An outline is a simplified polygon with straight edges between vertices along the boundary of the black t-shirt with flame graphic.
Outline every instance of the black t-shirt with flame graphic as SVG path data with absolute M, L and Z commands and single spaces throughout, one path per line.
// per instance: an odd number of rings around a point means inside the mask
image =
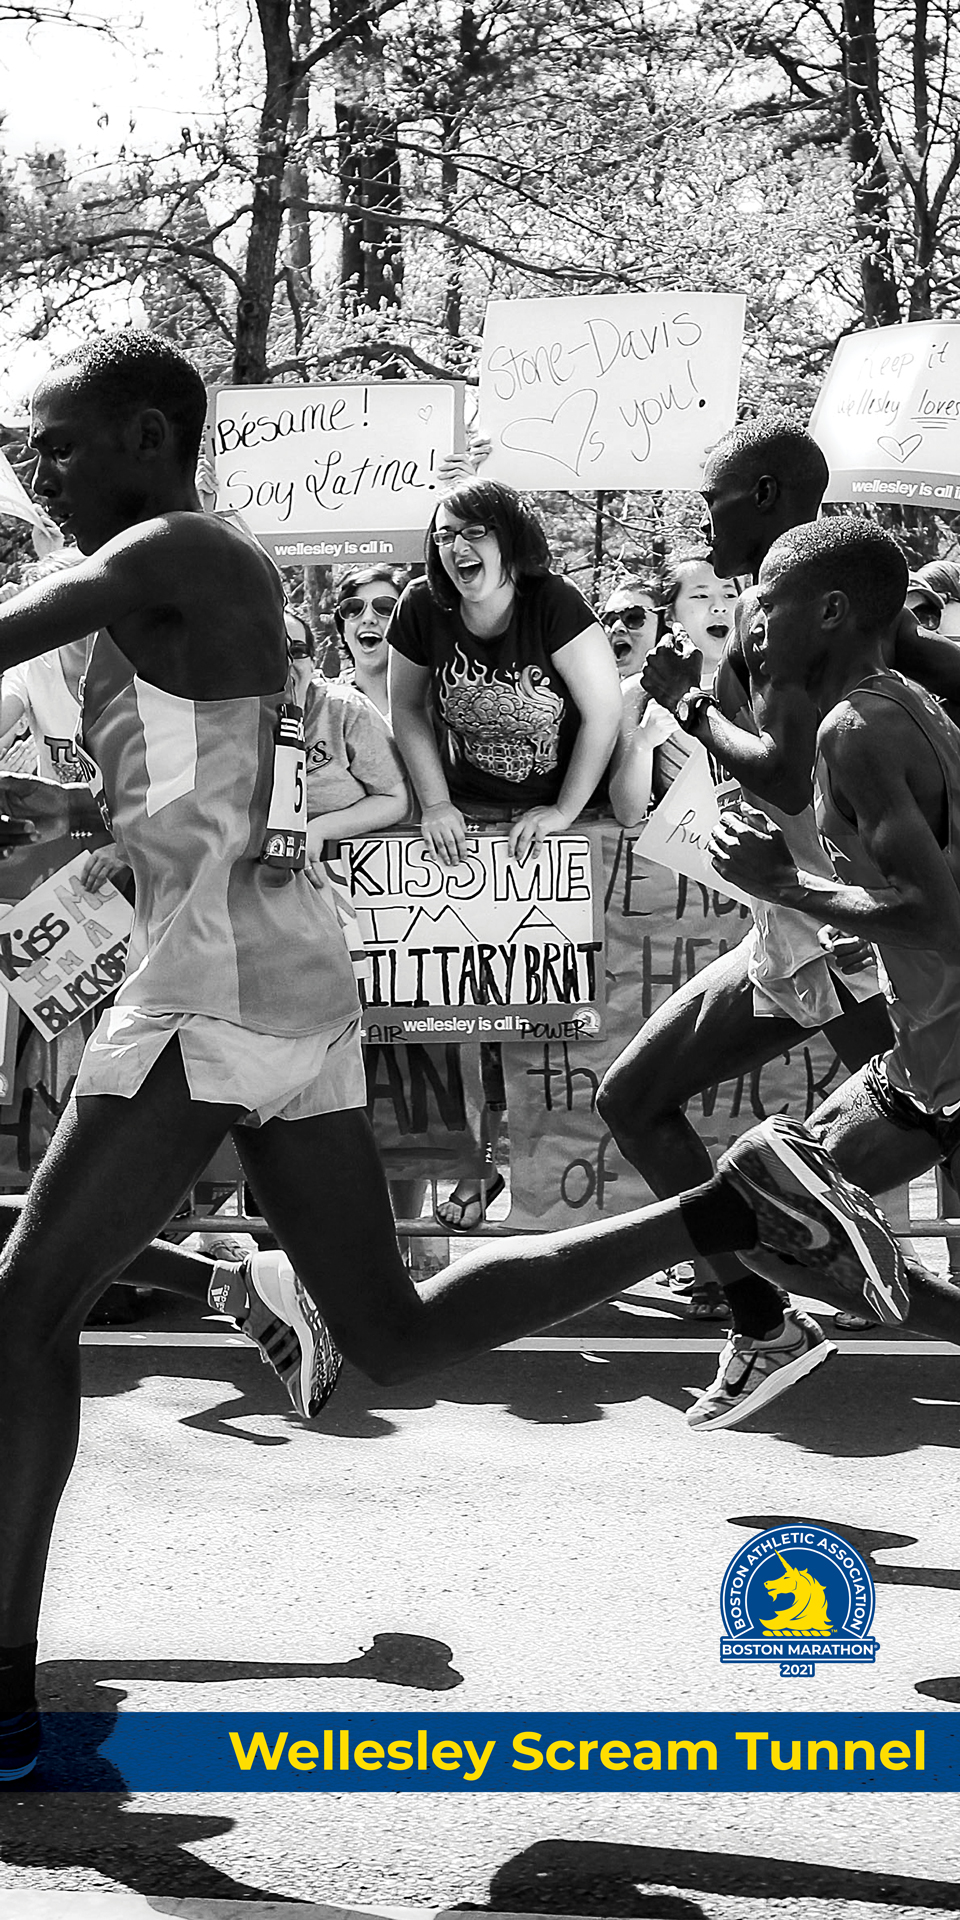
M 423 578 L 412 582 L 405 590 L 392 617 L 387 638 L 410 661 L 429 670 L 434 704 L 440 720 L 440 752 L 451 798 L 457 806 L 477 800 L 513 808 L 553 804 L 558 798 L 580 723 L 580 713 L 553 662 L 553 655 L 595 623 L 596 616 L 578 590 L 560 576 L 548 574 L 519 583 L 508 629 L 485 642 L 468 631 L 458 609 L 447 611 L 435 603 Z

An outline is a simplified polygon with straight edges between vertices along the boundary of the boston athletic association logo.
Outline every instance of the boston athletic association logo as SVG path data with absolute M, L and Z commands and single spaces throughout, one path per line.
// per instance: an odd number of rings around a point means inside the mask
M 755 1535 L 727 1566 L 721 1589 L 721 1610 L 725 1632 L 721 1642 L 721 1664 L 753 1662 L 778 1664 L 783 1677 L 812 1677 L 822 1662 L 873 1663 L 878 1643 L 870 1634 L 875 1602 L 873 1580 L 860 1554 L 841 1536 L 812 1525 L 793 1524 Z

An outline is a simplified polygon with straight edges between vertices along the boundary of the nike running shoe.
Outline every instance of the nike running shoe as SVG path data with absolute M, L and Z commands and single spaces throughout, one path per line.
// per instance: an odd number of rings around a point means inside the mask
M 342 1365 L 342 1356 L 331 1338 L 329 1329 L 283 1252 L 267 1251 L 251 1255 L 241 1268 L 248 1292 L 247 1313 L 236 1321 L 242 1332 L 258 1346 L 263 1362 L 269 1364 L 282 1382 L 297 1413 L 310 1420 L 320 1412 L 334 1390 Z
M 39 1756 L 41 1741 L 40 1716 L 34 1707 L 26 1713 L 0 1719 L 0 1783 L 16 1781 L 23 1778 L 33 1771 Z
M 828 1275 L 850 1298 L 864 1303 L 886 1324 L 901 1324 L 910 1306 L 906 1270 L 899 1245 L 871 1198 L 844 1178 L 830 1156 L 800 1124 L 777 1115 L 739 1139 L 718 1161 L 718 1172 L 735 1186 L 755 1213 L 759 1246 Z
M 836 1346 L 829 1342 L 816 1322 L 796 1307 L 784 1309 L 784 1333 L 774 1343 L 731 1332 L 721 1354 L 718 1373 L 712 1385 L 701 1393 L 686 1413 L 687 1424 L 697 1432 L 738 1425 L 838 1352 Z

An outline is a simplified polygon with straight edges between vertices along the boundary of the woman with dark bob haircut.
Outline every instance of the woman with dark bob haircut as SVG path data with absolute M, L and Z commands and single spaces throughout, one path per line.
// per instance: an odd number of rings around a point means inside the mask
M 446 495 L 444 504 L 466 524 L 481 523 L 496 537 L 505 570 L 520 584 L 526 576 L 540 577 L 549 573 L 550 553 L 544 529 L 520 495 L 511 488 L 493 481 L 478 480 Z M 449 609 L 457 606 L 457 589 L 443 564 L 441 551 L 432 540 L 432 525 L 425 542 L 426 573 L 432 596 L 440 605 Z
M 439 498 L 427 536 L 426 578 L 407 585 L 390 624 L 390 703 L 396 740 L 421 804 L 423 838 L 442 865 L 456 865 L 466 854 L 466 815 L 505 823 L 512 855 L 535 854 L 549 835 L 566 832 L 596 793 L 617 737 L 622 703 L 616 661 L 593 611 L 573 584 L 551 571 L 544 529 L 516 492 L 498 481 L 471 480 Z M 499 1192 L 489 1126 L 483 1140 L 486 1164 L 481 1182 L 461 1183 L 439 1214 L 445 1225 L 470 1232 L 484 1202 Z M 503 1100 L 489 1072 L 483 1078 L 489 1118 Z

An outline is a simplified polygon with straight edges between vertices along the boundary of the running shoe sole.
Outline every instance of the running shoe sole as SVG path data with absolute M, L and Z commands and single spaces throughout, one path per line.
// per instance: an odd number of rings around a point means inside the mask
M 333 1341 L 327 1326 L 285 1255 L 279 1251 L 266 1251 L 251 1256 L 244 1269 L 251 1298 L 247 1316 L 239 1322 L 242 1331 L 252 1339 L 284 1385 L 297 1412 L 307 1419 L 315 1418 L 332 1394 L 342 1369 L 342 1356 Z M 258 1311 L 258 1305 L 268 1310 L 267 1316 Z
M 0 1720 L 0 1783 L 17 1781 L 29 1775 L 36 1766 L 42 1741 L 39 1714 L 34 1711 Z
M 696 1409 L 692 1406 L 687 1415 L 687 1423 L 692 1432 L 710 1432 L 739 1425 L 821 1365 L 836 1355 L 839 1349 L 825 1338 L 796 1358 L 767 1375 L 761 1384 L 743 1397 L 736 1399 L 729 1409 L 713 1418 L 700 1422 L 690 1418 Z
M 731 1181 L 755 1213 L 760 1246 L 788 1256 L 812 1270 L 828 1273 L 850 1297 L 864 1302 L 887 1325 L 901 1325 L 910 1307 L 903 1254 L 879 1211 L 869 1196 L 842 1176 L 830 1156 L 800 1124 L 776 1115 L 743 1137 L 718 1161 L 718 1172 Z

